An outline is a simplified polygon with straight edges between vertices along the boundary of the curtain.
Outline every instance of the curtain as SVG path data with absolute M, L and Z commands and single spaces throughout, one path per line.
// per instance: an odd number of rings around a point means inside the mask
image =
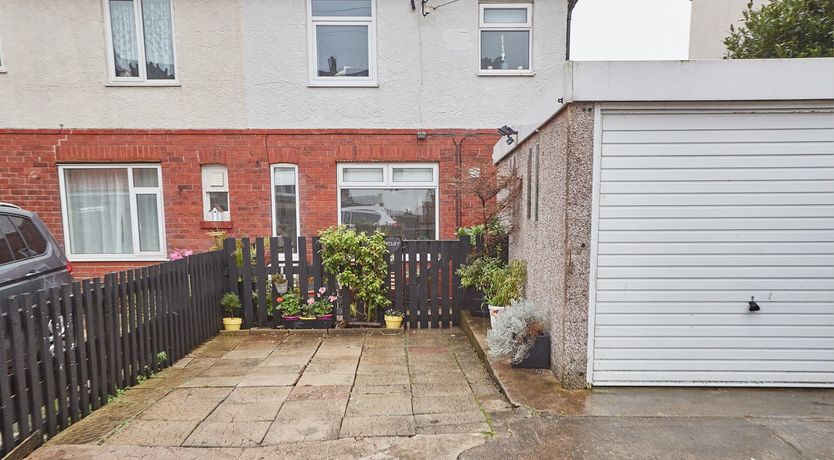
M 110 17 L 113 47 L 115 68 L 115 75 L 121 77 L 139 77 L 137 42 L 133 0 L 110 0 Z
M 158 211 L 157 198 L 157 194 L 136 194 L 137 206 L 137 215 L 139 227 L 139 241 L 140 251 L 147 252 L 156 252 L 160 251 L 160 241 Z
M 69 229 L 72 252 L 76 254 L 134 254 L 131 229 L 130 200 L 127 169 L 119 169 L 91 168 L 89 169 L 66 169 L 65 174 L 67 213 L 69 217 Z
M 277 236 L 282 237 L 292 237 L 294 242 L 297 236 L 296 205 L 296 193 L 295 172 L 295 168 L 274 168 L 274 187 L 275 217 L 275 231 Z
M 148 79 L 175 79 L 171 9 L 170 0 L 142 0 L 142 10 L 145 52 Z

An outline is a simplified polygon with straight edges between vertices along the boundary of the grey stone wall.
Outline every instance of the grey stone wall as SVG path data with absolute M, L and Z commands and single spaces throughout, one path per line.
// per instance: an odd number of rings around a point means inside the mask
M 510 258 L 527 260 L 528 276 L 525 293 L 528 300 L 544 307 L 551 314 L 549 324 L 552 337 L 552 368 L 566 388 L 580 388 L 586 386 L 588 307 L 592 206 L 593 133 L 594 113 L 593 104 L 571 104 L 499 163 L 501 169 L 515 167 L 522 178 L 524 191 L 512 217 L 514 230 L 510 240 Z M 535 219 L 535 154 L 537 146 L 539 150 L 539 175 L 538 220 Z M 531 215 L 528 219 L 527 204 L 530 199 Z M 528 181 L 531 185 L 528 195 Z

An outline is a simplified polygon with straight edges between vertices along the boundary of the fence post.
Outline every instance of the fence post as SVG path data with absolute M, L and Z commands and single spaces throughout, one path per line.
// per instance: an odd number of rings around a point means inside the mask
M 241 270 L 243 278 L 243 290 L 242 297 L 244 308 L 243 328 L 248 328 L 252 327 L 254 317 L 252 297 L 252 281 L 251 250 L 249 238 L 242 238 L 242 263 Z
M 454 293 L 454 314 L 452 319 L 454 325 L 458 325 L 460 320 L 460 314 L 466 290 L 460 284 L 460 278 L 457 272 L 461 265 L 466 264 L 471 248 L 471 240 L 469 236 L 465 235 L 461 237 L 456 246 L 455 256 L 452 266 L 452 278 Z
M 256 273 L 255 277 L 258 300 L 257 311 L 257 322 L 259 327 L 265 327 L 267 320 L 267 288 L 268 280 L 265 268 L 265 251 L 264 238 L 260 237 L 256 239 Z

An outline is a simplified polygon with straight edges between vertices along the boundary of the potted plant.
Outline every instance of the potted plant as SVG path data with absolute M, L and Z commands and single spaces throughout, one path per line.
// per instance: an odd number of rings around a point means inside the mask
M 545 315 L 531 303 L 521 301 L 514 304 L 500 315 L 496 317 L 494 325 L 487 333 L 487 344 L 491 358 L 509 358 L 513 367 L 543 369 L 550 368 L 550 360 L 551 342 L 545 324 Z
M 316 318 L 321 321 L 333 321 L 333 302 L 337 299 L 336 295 L 328 294 L 326 287 L 320 287 L 315 293 L 314 302 L 312 305 L 313 312 Z
M 227 292 L 222 297 L 220 302 L 227 316 L 223 318 L 223 322 L 224 330 L 229 331 L 235 331 L 240 330 L 242 322 L 242 318 L 234 316 L 235 312 L 241 308 L 241 301 L 238 295 L 232 292 Z
M 298 321 L 302 309 L 299 290 L 297 288 L 275 299 L 280 304 L 280 308 L 283 322 L 286 325 L 291 322 Z
M 403 312 L 398 309 L 392 308 L 386 310 L 384 316 L 385 321 L 386 325 L 386 329 L 399 329 L 401 328 L 404 316 Z
M 286 293 L 288 289 L 288 282 L 285 276 L 281 273 L 277 273 L 272 275 L 271 282 L 272 280 L 273 288 L 274 292 L 280 295 L 282 295 Z
M 523 290 L 526 279 L 526 263 L 521 260 L 512 260 L 507 266 L 503 267 L 493 268 L 485 274 L 487 280 L 484 291 L 490 314 L 490 324 L 494 327 L 496 317 L 513 302 L 521 299 L 523 295 Z
M 470 258 L 469 263 L 460 267 L 457 271 L 460 281 L 461 286 L 467 288 L 467 301 L 470 309 L 470 313 L 474 316 L 484 317 L 488 316 L 487 303 L 484 298 L 484 293 L 488 288 L 490 280 L 490 273 L 504 266 L 500 258 L 483 255 Z

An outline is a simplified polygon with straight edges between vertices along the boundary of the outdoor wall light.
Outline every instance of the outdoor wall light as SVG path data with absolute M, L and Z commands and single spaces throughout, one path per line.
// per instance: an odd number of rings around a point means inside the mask
M 755 303 L 754 297 L 751 297 L 751 300 L 748 302 L 749 306 L 749 311 L 752 312 L 760 311 L 760 307 L 756 301 Z
M 427 132 L 422 130 L 418 131 L 417 130 L 416 137 L 419 140 L 425 140 L 427 137 Z
M 506 144 L 511 145 L 516 141 L 511 137 L 514 135 L 518 135 L 518 132 L 506 125 L 505 125 L 497 129 L 497 132 L 502 136 L 507 136 Z

